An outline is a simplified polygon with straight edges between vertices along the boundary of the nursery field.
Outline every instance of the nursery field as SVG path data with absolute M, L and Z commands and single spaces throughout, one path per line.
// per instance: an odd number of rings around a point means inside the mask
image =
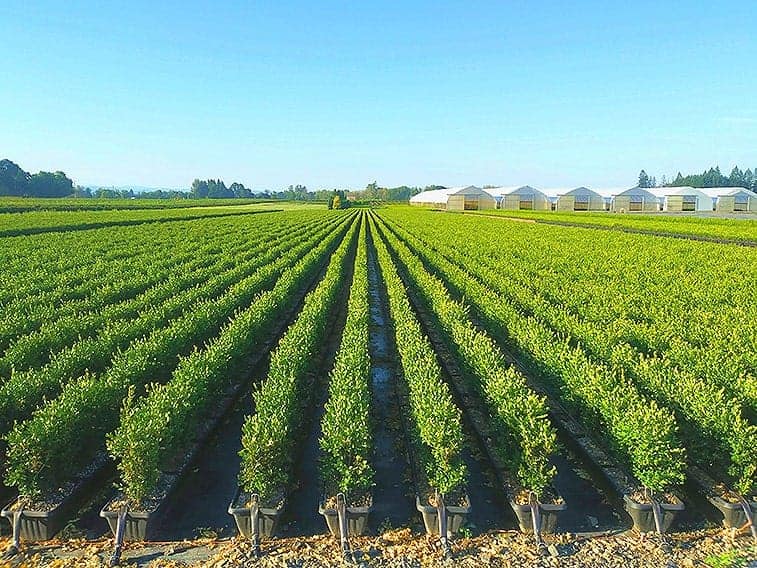
M 727 216 L 719 214 L 669 213 L 623 214 L 607 212 L 585 212 L 521 211 L 495 210 L 469 213 L 519 219 L 570 226 L 578 226 L 662 235 L 681 236 L 696 239 L 741 243 L 753 246 L 757 245 L 757 216 L 752 213 L 738 213 Z
M 14 563 L 75 559 L 114 564 L 148 545 L 127 543 L 208 538 L 222 542 L 227 560 L 281 554 L 281 541 L 300 563 L 306 550 L 321 550 L 317 535 L 330 532 L 336 560 L 385 566 L 400 545 L 381 535 L 402 534 L 402 554 L 426 566 L 427 556 L 476 565 L 482 553 L 493 565 L 585 553 L 575 565 L 595 565 L 583 543 L 593 539 L 632 565 L 644 565 L 645 554 L 662 564 L 718 558 L 757 559 L 752 543 L 757 500 L 757 254 L 750 222 L 670 218 L 628 218 L 630 231 L 514 221 L 494 215 L 449 214 L 401 206 L 338 210 L 274 202 L 206 207 L 76 211 L 20 210 L 0 214 L 0 469 L 5 558 Z M 70 551 L 89 547 L 97 552 L 71 556 Z

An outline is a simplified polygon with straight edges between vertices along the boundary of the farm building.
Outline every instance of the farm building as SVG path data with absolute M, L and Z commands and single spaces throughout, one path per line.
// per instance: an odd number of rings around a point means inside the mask
M 742 187 L 718 187 L 716 188 L 703 188 L 702 190 L 713 199 L 714 205 L 717 212 L 757 212 L 757 195 L 752 191 Z
M 593 211 L 605 209 L 605 200 L 603 196 L 597 192 L 582 186 L 558 195 L 557 206 L 557 211 Z
M 712 197 L 700 189 L 686 186 L 674 187 L 652 188 L 649 191 L 658 197 L 662 204 L 663 211 L 674 212 L 699 211 L 704 212 L 713 210 L 713 202 Z
M 493 188 L 488 190 L 497 200 L 499 208 L 505 210 L 551 210 L 551 202 L 548 196 L 543 192 L 530 186 L 527 185 L 518 187 L 503 187 Z
M 611 210 L 615 212 L 655 212 L 660 210 L 660 202 L 659 198 L 647 189 L 639 187 L 635 187 L 616 194 L 612 199 Z
M 425 191 L 412 197 L 410 200 L 411 205 L 443 209 L 452 211 L 495 209 L 496 201 L 490 194 L 475 186 L 467 186 Z

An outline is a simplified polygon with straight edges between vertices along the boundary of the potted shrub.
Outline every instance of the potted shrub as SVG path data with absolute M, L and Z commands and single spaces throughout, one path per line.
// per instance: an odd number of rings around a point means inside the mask
M 668 532 L 679 512 L 685 509 L 683 502 L 675 495 L 671 493 L 656 494 L 646 489 L 630 495 L 624 495 L 625 508 L 633 520 L 634 527 L 640 532 L 656 532 L 663 533 Z M 655 507 L 659 507 L 656 515 Z M 655 518 L 658 517 L 659 525 Z
M 350 501 L 346 499 L 346 515 L 348 536 L 361 536 L 365 534 L 368 524 L 368 517 L 373 508 L 373 502 L 371 494 L 367 494 L 363 499 L 361 504 L 356 504 L 355 500 Z M 319 504 L 319 512 L 324 518 L 331 535 L 338 538 L 341 536 L 340 532 L 337 506 L 338 498 L 344 494 L 339 494 L 336 496 L 322 500 Z
M 239 533 L 247 539 L 252 539 L 255 535 L 253 517 L 257 517 L 257 537 L 262 538 L 270 538 L 274 536 L 281 515 L 284 509 L 286 499 L 283 493 L 280 493 L 261 504 L 258 495 L 245 491 L 240 488 L 236 493 L 228 508 L 228 513 L 233 516 Z
M 80 472 L 71 480 L 54 490 L 40 484 L 34 480 L 17 483 L 20 495 L 5 506 L 0 512 L 0 516 L 8 519 L 13 530 L 17 527 L 16 539 L 35 542 L 52 539 L 65 525 L 70 517 L 90 492 L 112 471 L 108 465 L 107 455 L 102 451 L 86 470 Z
M 534 533 L 534 521 L 538 522 L 538 533 L 543 534 L 551 534 L 556 532 L 559 512 L 566 510 L 567 506 L 561 497 L 557 496 L 553 491 L 546 491 L 544 495 L 545 499 L 532 492 L 522 490 L 514 495 L 509 492 L 509 503 L 515 514 L 518 521 L 520 530 L 524 533 L 530 534 Z
M 369 292 L 368 279 L 366 225 L 363 225 L 356 254 L 353 277 L 347 304 L 347 315 L 339 349 L 329 376 L 328 400 L 325 405 L 321 428 L 319 469 L 325 495 L 319 504 L 319 512 L 324 518 L 331 534 L 338 537 L 362 535 L 366 530 L 373 501 L 371 493 L 374 472 L 368 458 L 374 452 L 370 416 L 371 393 L 369 386 L 371 362 L 369 352 Z M 345 508 L 347 535 L 341 535 L 337 509 L 342 503 Z
M 428 535 L 452 537 L 461 530 L 470 512 L 470 499 L 466 493 L 456 492 L 451 497 L 447 498 L 438 494 L 433 494 L 427 497 L 422 501 L 420 496 L 416 495 L 416 508 L 421 514 L 423 519 L 425 530 Z M 441 506 L 443 506 L 447 517 L 447 535 L 440 535 L 440 523 L 439 514 Z
M 723 515 L 723 524 L 726 528 L 737 529 L 742 528 L 748 525 L 750 521 L 747 515 L 745 508 L 749 508 L 751 516 L 751 521 L 753 524 L 757 516 L 757 494 L 750 497 L 745 497 L 721 485 L 715 488 L 712 494 L 707 497 L 709 502 L 715 506 Z

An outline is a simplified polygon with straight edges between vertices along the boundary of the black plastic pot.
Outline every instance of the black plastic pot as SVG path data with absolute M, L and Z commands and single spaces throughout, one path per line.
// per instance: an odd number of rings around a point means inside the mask
M 735 503 L 729 502 L 719 497 L 714 497 L 710 496 L 708 499 L 723 515 L 723 525 L 727 528 L 740 528 L 746 525 L 748 521 L 746 514 L 741 503 Z M 757 500 L 753 499 L 747 502 L 752 510 L 752 519 L 757 519 Z
M 566 503 L 556 504 L 550 504 L 538 503 L 540 515 L 540 532 L 543 534 L 551 534 L 555 532 L 558 524 L 558 513 L 567 509 Z M 510 504 L 517 518 L 521 532 L 529 534 L 533 534 L 534 530 L 531 509 L 530 505 L 520 505 L 510 500 Z
M 233 516 L 239 532 L 243 536 L 248 539 L 252 538 L 253 532 L 251 513 L 250 508 L 245 506 L 247 500 L 242 498 L 242 492 L 239 488 L 228 508 L 228 513 Z M 270 508 L 260 507 L 258 517 L 258 529 L 260 538 L 270 538 L 274 536 L 278 523 L 280 517 L 283 511 L 286 499 L 282 499 L 275 508 Z
M 150 527 L 150 520 L 155 517 L 155 512 L 137 511 L 127 511 L 124 528 L 124 541 L 144 541 L 148 539 L 148 531 Z M 104 518 L 107 522 L 113 535 L 116 536 L 119 514 L 119 510 L 109 509 L 110 501 L 100 512 L 100 517 Z
M 371 497 L 369 505 L 361 507 L 346 507 L 348 536 L 362 536 L 366 531 L 368 524 L 368 517 L 373 508 L 372 506 L 373 502 Z M 325 509 L 322 500 L 319 504 L 318 511 L 324 518 L 331 534 L 336 537 L 340 537 L 339 523 L 337 509 L 333 508 Z
M 22 510 L 20 524 L 20 539 L 26 541 L 43 541 L 52 539 L 63 527 L 66 519 L 65 513 L 60 506 L 48 511 L 26 510 Z M 8 519 L 13 529 L 14 517 L 14 513 L 13 506 L 17 503 L 19 498 L 16 498 L 0 511 L 1 516 Z
M 624 495 L 625 508 L 633 520 L 634 527 L 640 532 L 655 532 L 656 530 L 653 508 L 652 504 L 640 503 L 636 502 L 628 495 Z M 662 516 L 660 529 L 662 533 L 668 532 L 679 512 L 685 509 L 685 505 L 679 501 L 676 503 L 660 503 L 661 514 Z
M 447 512 L 447 537 L 450 538 L 461 529 L 470 511 L 470 505 L 464 506 L 455 506 L 447 505 L 445 508 Z M 437 508 L 431 505 L 422 505 L 420 497 L 416 496 L 416 508 L 421 513 L 426 531 L 427 535 L 439 535 L 439 522 Z M 466 494 L 466 500 L 469 504 L 470 501 Z

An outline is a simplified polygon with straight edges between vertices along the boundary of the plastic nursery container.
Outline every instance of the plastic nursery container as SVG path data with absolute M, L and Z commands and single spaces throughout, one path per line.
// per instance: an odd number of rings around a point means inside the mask
M 49 510 L 21 510 L 20 529 L 19 533 L 21 540 L 32 542 L 50 540 L 63 528 L 66 518 L 63 505 L 61 504 Z M 16 498 L 0 511 L 0 515 L 9 520 L 12 530 L 15 516 L 14 506 L 20 499 Z
M 748 522 L 747 516 L 740 502 L 733 503 L 725 500 L 720 497 L 709 496 L 708 499 L 723 515 L 723 525 L 727 528 L 740 528 L 745 526 Z M 757 498 L 753 498 L 747 502 L 751 510 L 752 518 L 757 520 Z
M 138 511 L 127 511 L 124 529 L 124 541 L 143 541 L 148 539 L 148 530 L 150 527 L 150 521 L 154 516 L 152 512 Z M 109 503 L 100 512 L 100 516 L 107 521 L 110 529 L 114 536 L 116 535 L 119 514 L 119 510 L 108 510 Z
M 250 507 L 244 506 L 248 500 L 248 494 L 238 489 L 233 499 L 228 508 L 228 513 L 233 516 L 239 532 L 243 536 L 248 539 L 252 538 L 253 534 L 253 527 Z M 258 533 L 261 538 L 270 538 L 274 536 L 281 515 L 285 505 L 285 499 L 283 499 L 273 508 L 259 507 L 258 522 Z
M 654 532 L 657 530 L 655 522 L 653 508 L 652 504 L 642 503 L 637 502 L 628 495 L 624 495 L 625 508 L 633 520 L 634 527 L 640 532 Z M 684 510 L 685 506 L 681 501 L 676 498 L 676 503 L 660 503 L 661 515 L 661 532 L 664 533 L 668 532 L 679 512 Z
M 346 507 L 348 536 L 362 536 L 365 532 L 367 528 L 369 515 L 373 509 L 373 500 L 371 495 L 368 505 L 357 507 Z M 340 534 L 338 514 L 336 508 L 324 508 L 324 503 L 322 499 L 319 503 L 318 513 L 323 516 L 330 532 L 334 537 L 340 538 Z
M 470 511 L 470 505 L 462 506 L 445 505 L 447 513 L 447 537 L 451 538 L 461 529 Z M 416 508 L 421 513 L 426 531 L 427 535 L 439 535 L 439 522 L 437 508 L 429 504 L 425 505 L 421 503 L 420 497 L 416 495 Z M 470 500 L 466 494 L 465 499 L 470 504 Z
M 539 529 L 541 534 L 551 534 L 555 532 L 558 524 L 558 518 L 559 512 L 566 510 L 568 506 L 564 503 L 552 504 L 538 503 L 540 515 L 540 525 Z M 520 505 L 510 500 L 510 505 L 514 512 L 517 518 L 521 532 L 531 534 L 534 532 L 532 514 L 530 505 Z

